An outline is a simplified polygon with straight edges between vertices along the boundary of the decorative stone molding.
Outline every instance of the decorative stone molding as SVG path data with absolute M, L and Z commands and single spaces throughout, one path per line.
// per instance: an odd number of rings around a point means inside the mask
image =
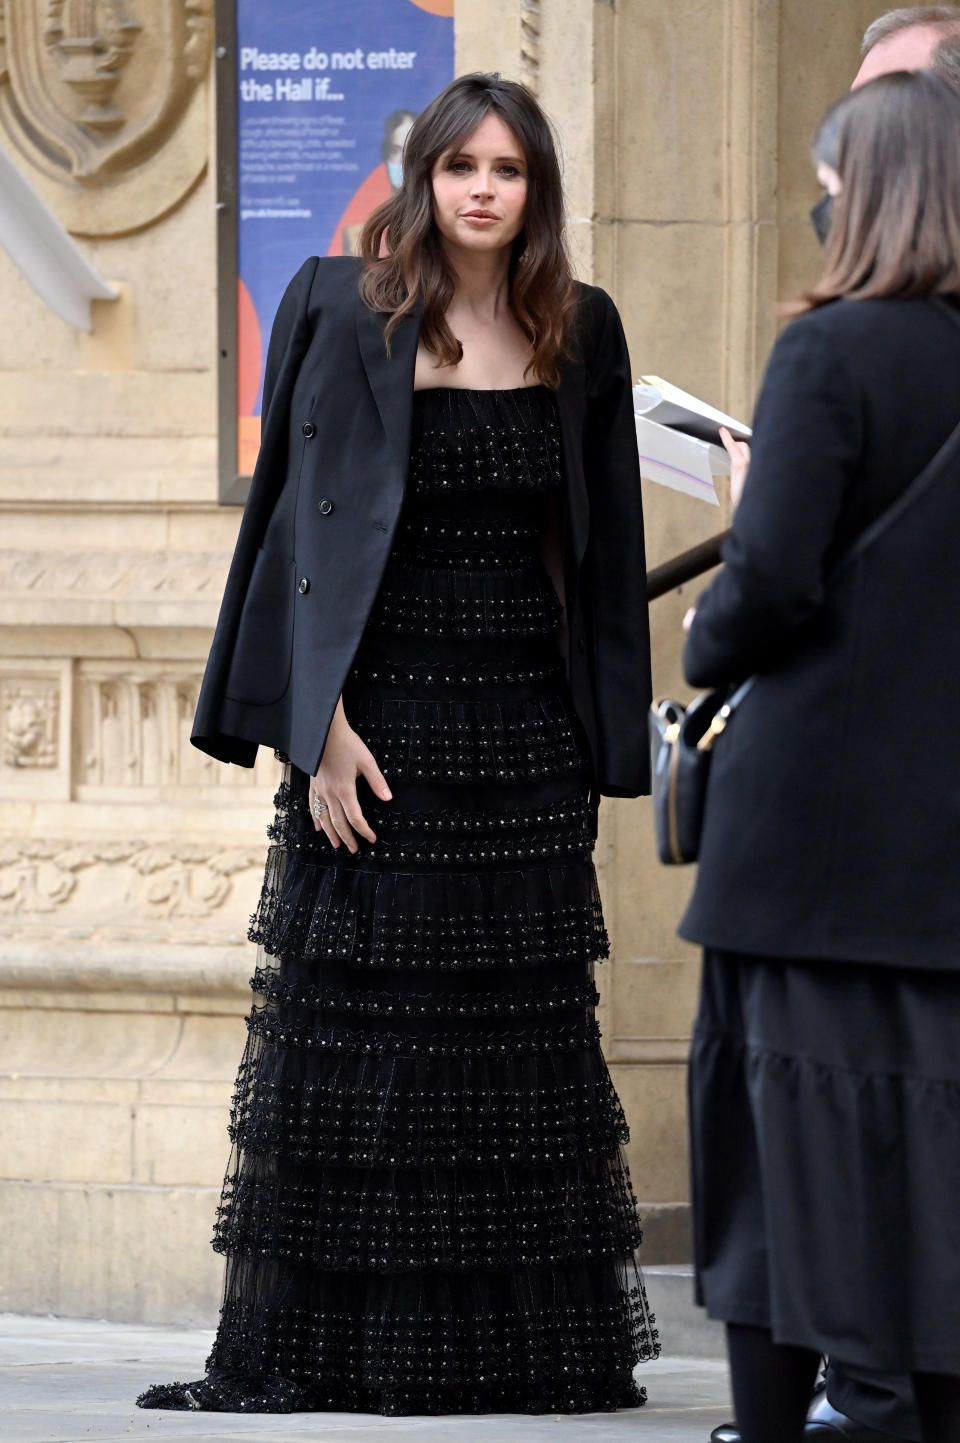
M 57 595 L 79 592 L 88 597 L 217 597 L 221 594 L 230 557 L 222 551 L 174 551 L 150 552 L 105 550 L 99 551 L 0 550 L 0 595 L 13 596 L 34 593 Z
M 209 64 L 214 30 L 214 0 L 185 0 L 185 23 L 187 34 L 185 49 L 185 66 L 187 77 L 194 82 L 204 78 Z
M 0 126 L 33 182 L 70 231 L 94 236 L 113 235 L 149 224 L 178 204 L 203 171 L 207 157 L 205 89 L 213 43 L 213 0 L 0 0 Z
M 27 924 L 51 920 L 68 929 L 71 940 L 87 937 L 119 938 L 146 935 L 153 941 L 174 940 L 187 927 L 202 922 L 204 939 L 222 940 L 222 934 L 243 934 L 265 857 L 265 847 L 221 847 L 214 841 L 81 840 L 74 844 L 61 838 L 0 838 L 0 914 Z M 242 903 L 234 894 L 238 877 L 246 881 Z M 17 936 L 17 928 L 7 922 L 5 936 Z
M 120 660 L 41 661 L 27 658 L 0 658 L 0 799 L 55 800 L 89 802 L 213 802 L 229 793 L 249 796 L 260 788 L 267 796 L 278 780 L 279 766 L 269 748 L 261 748 L 254 768 L 226 767 L 191 746 L 190 733 L 202 675 L 200 663 Z
M 197 750 L 189 741 L 201 679 L 201 668 L 188 672 L 170 667 L 170 663 L 91 661 L 77 663 L 76 688 L 76 761 L 75 794 L 79 800 L 97 801 L 103 789 L 130 789 L 130 800 L 135 799 L 135 789 L 155 789 L 165 797 L 192 797 L 198 788 L 245 789 L 274 786 L 280 771 L 270 749 L 261 748 L 255 768 L 226 767 Z
M 520 50 L 521 66 L 524 82 L 534 93 L 538 93 L 540 84 L 541 44 L 541 19 L 542 5 L 541 0 L 521 0 L 520 33 Z

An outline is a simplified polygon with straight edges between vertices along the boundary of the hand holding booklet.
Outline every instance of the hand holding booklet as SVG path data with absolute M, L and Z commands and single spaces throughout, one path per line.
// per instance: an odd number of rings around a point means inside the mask
M 748 426 L 656 376 L 643 376 L 633 389 L 635 420 L 642 474 L 644 478 L 697 497 L 714 505 L 718 504 L 713 476 L 730 474 L 730 461 L 720 439 L 719 428 L 725 426 L 737 440 L 748 441 L 752 433 Z

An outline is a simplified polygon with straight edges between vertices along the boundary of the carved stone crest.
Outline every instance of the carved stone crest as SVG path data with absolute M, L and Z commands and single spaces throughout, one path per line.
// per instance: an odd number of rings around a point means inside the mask
M 29 176 L 72 232 L 107 236 L 139 227 L 172 209 L 202 173 L 207 157 L 206 86 L 213 40 L 213 0 L 0 0 L 0 126 Z
M 0 687 L 0 730 L 3 742 L 2 755 L 4 766 L 14 768 L 51 768 L 57 765 L 59 692 L 55 682 L 6 679 Z

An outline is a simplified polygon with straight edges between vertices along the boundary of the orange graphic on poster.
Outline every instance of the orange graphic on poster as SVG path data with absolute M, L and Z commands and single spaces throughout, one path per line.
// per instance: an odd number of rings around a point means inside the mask
M 414 5 L 428 13 L 445 17 L 454 17 L 455 0 L 410 0 Z
M 380 204 L 389 199 L 393 191 L 389 177 L 386 163 L 382 163 L 362 182 L 345 209 L 338 222 L 328 251 L 329 255 L 357 254 L 359 234 L 365 221 Z
M 237 405 L 238 409 L 237 470 L 240 475 L 252 474 L 260 447 L 261 417 L 254 412 L 260 389 L 263 358 L 262 334 L 256 310 L 248 289 L 243 280 L 238 278 L 237 317 Z

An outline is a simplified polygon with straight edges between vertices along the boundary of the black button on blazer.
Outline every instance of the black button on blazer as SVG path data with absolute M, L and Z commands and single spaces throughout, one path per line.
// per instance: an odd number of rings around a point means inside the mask
M 200 694 L 192 743 L 221 760 L 252 766 L 259 743 L 282 750 L 305 772 L 316 772 L 335 707 L 370 613 L 390 551 L 406 483 L 419 319 L 411 315 L 394 331 L 389 358 L 384 343 L 385 317 L 371 312 L 359 297 L 357 259 L 313 257 L 294 276 L 278 308 L 268 351 L 264 386 L 262 442 Z M 565 585 L 570 682 L 574 705 L 589 742 L 597 790 L 630 797 L 650 790 L 646 714 L 650 698 L 650 665 L 642 510 L 630 364 L 620 319 L 610 298 L 599 288 L 580 286 L 572 357 L 563 361 L 557 400 L 562 444 L 565 505 Z

